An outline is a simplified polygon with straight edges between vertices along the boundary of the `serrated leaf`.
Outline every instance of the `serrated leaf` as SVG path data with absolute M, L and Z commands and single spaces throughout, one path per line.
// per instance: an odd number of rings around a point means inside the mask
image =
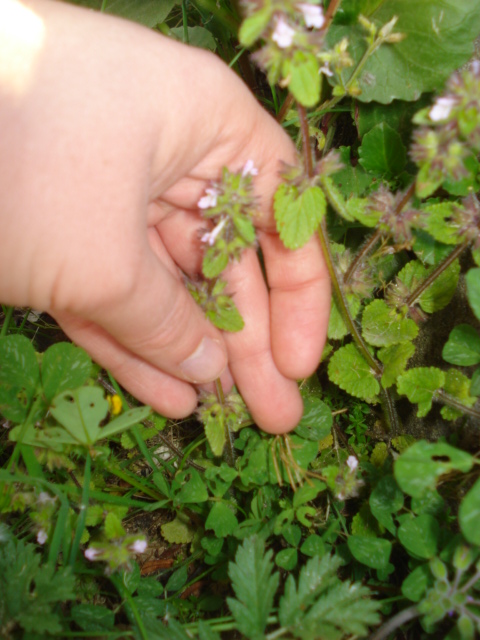
M 24 421 L 27 415 L 40 379 L 40 373 L 34 348 L 26 337 L 21 335 L 11 335 L 0 338 L 0 413 L 7 419 L 18 423 Z
M 440 203 L 432 204 L 422 208 L 422 225 L 431 236 L 436 240 L 444 244 L 451 245 L 458 244 L 461 240 L 458 226 L 453 224 L 452 219 L 455 208 L 458 204 L 446 201 Z
M 469 270 L 465 278 L 467 286 L 467 295 L 469 303 L 476 317 L 480 320 L 480 268 L 475 268 Z
M 223 331 L 236 332 L 242 330 L 244 326 L 244 322 L 232 298 L 226 295 L 221 295 L 216 298 L 214 308 L 206 310 L 206 317 L 218 328 Z
M 437 480 L 443 475 L 453 470 L 457 470 L 466 473 L 472 468 L 475 459 L 469 454 L 444 443 L 430 443 L 423 440 L 415 443 L 400 455 L 395 462 L 394 469 L 395 478 L 401 489 L 406 493 L 415 498 L 420 498 L 426 491 L 435 489 Z
M 217 278 L 228 265 L 228 253 L 224 244 L 217 242 L 215 246 L 208 247 L 204 254 L 202 265 L 202 272 L 205 278 L 210 279 Z
M 459 260 L 455 260 L 448 268 L 444 270 L 424 292 L 418 297 L 416 301 L 425 312 L 430 313 L 443 309 L 451 300 L 457 288 L 460 270 Z M 419 261 L 411 261 L 402 269 L 398 275 L 398 279 L 405 284 L 412 294 L 422 282 L 429 276 L 433 269 L 424 267 Z
M 412 117 L 419 109 L 429 104 L 429 98 L 424 96 L 417 102 L 413 103 L 400 100 L 395 100 L 388 105 L 380 104 L 375 102 L 369 103 L 357 102 L 355 112 L 355 120 L 360 138 L 380 123 L 384 122 L 400 134 L 403 140 L 408 140 L 412 127 Z
M 331 410 L 323 401 L 318 398 L 312 397 L 307 397 L 304 401 L 304 408 L 303 415 L 299 423 L 295 429 L 294 433 L 304 439 L 318 441 L 326 437 L 330 432 L 332 427 L 333 421 Z
M 366 361 L 353 344 L 349 344 L 342 347 L 336 351 L 330 360 L 328 366 L 328 373 L 330 380 L 355 397 L 363 399 L 369 402 L 374 402 L 380 390 L 380 386 Z
M 319 101 L 320 95 L 320 79 L 319 64 L 315 55 L 300 50 L 296 50 L 293 55 L 291 62 L 288 66 L 288 73 L 289 81 L 288 85 L 289 89 L 297 101 L 305 107 L 312 107 Z
M 445 393 L 454 398 L 467 407 L 472 407 L 476 402 L 477 398 L 470 395 L 470 379 L 457 369 L 451 369 L 446 372 L 446 377 L 444 389 Z M 454 420 L 463 415 L 461 411 L 445 405 L 441 410 L 441 416 L 448 420 Z
M 174 484 L 171 486 L 179 489 L 175 494 L 175 501 L 182 503 L 200 503 L 208 500 L 208 492 L 204 482 L 198 471 L 193 468 L 192 468 L 179 472 L 175 477 Z
M 174 544 L 188 544 L 194 539 L 195 535 L 196 527 L 194 527 L 188 516 L 182 513 L 177 513 L 177 514 L 174 520 L 161 526 L 161 532 L 164 539 L 168 542 Z
M 415 352 L 415 346 L 410 342 L 403 343 L 394 345 L 380 349 L 377 354 L 378 358 L 384 365 L 381 381 L 384 388 L 388 388 L 394 384 L 399 376 L 405 371 L 408 362 Z
M 363 138 L 362 143 L 359 149 L 359 162 L 364 169 L 379 176 L 389 177 L 399 175 L 405 167 L 406 161 L 406 151 L 402 141 L 400 135 L 387 124 L 382 122 L 369 131 Z
M 392 543 L 386 539 L 367 536 L 363 536 L 351 535 L 347 541 L 349 550 L 357 561 L 371 568 L 378 569 L 382 569 L 388 566 L 390 556 L 392 547 Z
M 397 390 L 402 395 L 406 395 L 411 402 L 418 404 L 417 416 L 420 417 L 427 415 L 431 408 L 434 396 L 437 391 L 443 388 L 445 381 L 445 373 L 439 369 L 432 367 L 418 367 L 409 370 L 398 378 L 397 383 Z
M 346 199 L 348 199 L 353 196 L 358 197 L 363 195 L 368 188 L 375 182 L 375 178 L 365 172 L 365 171 L 360 165 L 352 166 L 350 154 L 350 147 L 341 146 L 338 150 L 340 154 L 340 159 L 344 167 L 332 175 L 332 179 Z M 354 215 L 354 211 L 349 211 L 350 215 Z
M 362 320 L 362 334 L 366 341 L 375 346 L 389 346 L 400 343 L 413 340 L 418 334 L 418 328 L 415 322 L 388 306 L 384 300 L 374 300 L 364 309 Z
M 235 558 L 235 563 L 229 563 L 229 574 L 236 597 L 227 599 L 227 603 L 235 619 L 240 632 L 253 640 L 259 640 L 263 639 L 268 617 L 273 606 L 274 597 L 279 583 L 279 573 L 273 573 L 272 551 L 265 552 L 265 543 L 259 538 L 254 536 L 246 539 L 238 549 Z
M 309 187 L 300 195 L 297 188 L 282 183 L 276 191 L 274 199 L 274 206 L 275 218 L 280 238 L 287 248 L 294 250 L 304 245 L 310 238 L 320 223 L 325 213 L 326 207 L 326 200 L 323 191 L 318 187 Z
M 105 11 L 139 23 L 149 27 L 154 27 L 158 24 L 164 22 L 175 4 L 175 0 L 143 0 L 139 3 L 138 0 L 109 0 L 106 4 Z
M 440 534 L 440 528 L 436 519 L 430 515 L 423 514 L 416 517 L 407 518 L 402 521 L 398 530 L 398 537 L 403 546 L 415 557 L 425 559 L 429 559 L 435 556 L 438 550 Z
M 369 203 L 368 198 L 363 198 L 351 197 L 347 204 L 347 210 L 351 216 L 365 226 L 370 227 L 375 227 L 379 222 L 382 216 L 382 212 L 379 210 L 375 210 L 371 208 L 366 208 Z
M 480 480 L 479 478 L 463 499 L 460 505 L 459 514 L 459 522 L 461 530 L 467 541 L 474 545 L 480 546 L 480 529 L 479 525 L 480 519 Z
M 339 340 L 347 335 L 349 331 L 338 308 L 336 301 L 333 298 L 332 302 L 327 333 L 329 340 Z M 357 316 L 362 304 L 360 299 L 355 294 L 347 293 L 346 298 L 347 304 L 352 317 L 353 319 Z
M 234 534 L 238 528 L 239 524 L 235 515 L 231 508 L 226 504 L 222 502 L 216 502 L 210 511 L 205 524 L 205 530 L 213 530 L 216 537 L 224 537 Z
M 403 507 L 404 497 L 402 492 L 392 476 L 385 476 L 379 480 L 371 494 L 369 500 L 370 509 L 375 518 L 394 536 L 396 532 L 396 528 L 391 514 L 398 512 Z
M 358 77 L 361 93 L 357 98 L 363 102 L 377 101 L 386 105 L 394 99 L 417 100 L 423 92 L 437 90 L 453 71 L 469 60 L 473 52 L 473 41 L 480 31 L 480 3 L 476 0 L 423 0 L 420 4 L 414 0 L 385 0 L 380 3 L 362 7 L 362 13 L 378 26 L 384 25 L 395 16 L 399 18 L 394 31 L 405 35 L 404 40 L 395 44 L 384 44 L 367 60 Z M 355 64 L 343 72 L 344 83 L 350 76 L 366 51 L 365 30 L 358 24 L 348 26 L 333 24 L 328 31 L 327 42 L 331 46 L 347 36 L 349 40 L 349 52 Z M 331 84 L 336 84 L 336 78 L 331 78 Z
M 480 336 L 476 330 L 470 325 L 462 324 L 455 327 L 451 332 L 442 352 L 443 359 L 452 364 L 463 366 L 470 366 L 480 363 Z
M 69 343 L 56 343 L 48 348 L 42 357 L 41 368 L 41 374 L 42 384 L 47 401 L 49 402 L 58 394 L 68 389 L 73 389 L 82 386 L 87 380 L 91 374 L 92 366 L 92 362 L 90 358 L 84 350 Z
M 238 37 L 240 43 L 245 47 L 249 47 L 255 43 L 261 36 L 268 25 L 272 13 L 272 9 L 270 6 L 266 5 L 255 12 L 244 20 L 239 30 Z

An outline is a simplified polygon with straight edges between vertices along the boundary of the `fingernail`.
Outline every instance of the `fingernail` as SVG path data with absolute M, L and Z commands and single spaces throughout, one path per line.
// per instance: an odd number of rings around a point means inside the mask
M 203 383 L 210 382 L 219 377 L 227 365 L 227 361 L 225 352 L 218 341 L 205 337 L 192 355 L 181 363 L 180 367 L 186 379 L 191 382 L 196 383 Z

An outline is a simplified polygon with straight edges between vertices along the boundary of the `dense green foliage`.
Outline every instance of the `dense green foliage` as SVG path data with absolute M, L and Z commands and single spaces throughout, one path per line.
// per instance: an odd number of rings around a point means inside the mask
M 327 343 L 317 375 L 299 383 L 304 401 L 304 418 L 290 435 L 271 437 L 255 428 L 239 394 L 205 394 L 188 427 L 171 423 L 135 402 L 77 346 L 55 340 L 55 328 L 28 310 L 5 309 L 0 338 L 0 412 L 2 419 L 0 495 L 0 636 L 10 639 L 73 637 L 218 640 L 222 638 L 334 640 L 369 636 L 382 640 L 402 626 L 407 637 L 472 640 L 480 634 L 480 481 L 478 464 L 480 415 L 480 206 L 476 194 L 480 188 L 480 64 L 450 75 L 469 60 L 480 25 L 480 0 L 331 0 L 323 16 L 316 6 L 268 0 L 245 4 L 242 25 L 235 6 L 226 1 L 88 0 L 77 3 L 121 15 L 178 39 L 214 50 L 248 79 L 253 73 L 247 50 L 266 75 L 261 97 L 298 144 L 299 167 L 287 167 L 273 203 L 279 234 L 286 247 L 294 251 L 317 233 L 335 290 Z M 224 331 L 241 331 L 243 321 L 221 275 L 227 264 L 256 243 L 252 190 L 256 167 L 227 167 L 198 205 L 213 227 L 204 237 L 203 281 L 187 283 L 190 291 L 211 321 Z

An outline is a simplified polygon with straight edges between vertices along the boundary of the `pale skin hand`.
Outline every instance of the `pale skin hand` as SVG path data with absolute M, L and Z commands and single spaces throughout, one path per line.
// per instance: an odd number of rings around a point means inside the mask
M 271 199 L 278 184 L 280 161 L 293 162 L 296 154 L 286 134 L 257 103 L 238 77 L 212 54 L 173 42 L 136 25 L 55 2 L 4 0 L 3 7 L 17 5 L 41 19 L 42 35 L 28 58 L 23 40 L 21 61 L 13 80 L 0 65 L 0 301 L 7 303 L 49 311 L 76 343 L 82 346 L 136 397 L 167 416 L 179 418 L 192 413 L 198 401 L 194 383 L 209 383 L 221 373 L 225 388 L 236 383 L 260 428 L 279 434 L 293 428 L 302 414 L 302 404 L 295 380 L 313 373 L 319 361 L 328 322 L 330 286 L 320 249 L 315 239 L 296 252 L 286 251 L 275 232 Z M 196 204 L 212 180 L 218 179 L 223 165 L 238 171 L 251 158 L 260 172 L 254 183 L 260 212 L 257 223 L 268 279 L 268 291 L 255 253 L 251 251 L 226 270 L 230 289 L 246 324 L 239 334 L 222 334 L 208 323 L 184 288 L 181 271 L 191 276 L 200 273 L 202 249 L 200 235 L 209 226 L 201 219 Z M 11 25 L 7 44 L 0 28 L 0 59 L 5 47 L 12 58 L 12 35 L 15 25 Z M 0 23 L 13 14 L 0 7 Z

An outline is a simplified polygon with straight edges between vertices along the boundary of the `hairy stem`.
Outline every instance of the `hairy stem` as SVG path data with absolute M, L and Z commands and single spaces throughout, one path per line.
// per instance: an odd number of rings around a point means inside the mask
M 480 411 L 473 407 L 469 407 L 463 404 L 456 399 L 445 392 L 439 389 L 434 395 L 434 399 L 439 402 L 450 407 L 470 416 L 476 418 L 480 422 Z
M 312 151 L 310 142 L 309 127 L 307 115 L 305 107 L 297 102 L 297 106 L 300 120 L 300 126 L 302 138 L 302 147 L 305 166 L 305 171 L 308 177 L 312 178 L 314 174 L 313 167 Z
M 389 636 L 394 631 L 410 621 L 420 616 L 420 613 L 415 605 L 401 611 L 393 617 L 370 637 L 370 640 L 383 640 Z
M 443 272 L 468 248 L 470 244 L 469 242 L 465 242 L 454 249 L 432 272 L 413 292 L 406 301 L 406 305 L 410 307 L 413 305 L 426 289 L 428 289 L 431 285 L 439 276 Z
M 324 29 L 327 29 L 331 22 L 336 12 L 339 7 L 341 0 L 331 0 L 325 13 L 325 25 Z
M 225 430 L 226 442 L 223 454 L 223 457 L 229 466 L 233 468 L 235 467 L 235 459 L 234 440 L 234 436 L 232 431 L 226 423 L 225 426 Z M 225 397 L 220 377 L 215 380 L 215 385 L 217 396 L 219 401 L 222 406 L 225 404 Z

